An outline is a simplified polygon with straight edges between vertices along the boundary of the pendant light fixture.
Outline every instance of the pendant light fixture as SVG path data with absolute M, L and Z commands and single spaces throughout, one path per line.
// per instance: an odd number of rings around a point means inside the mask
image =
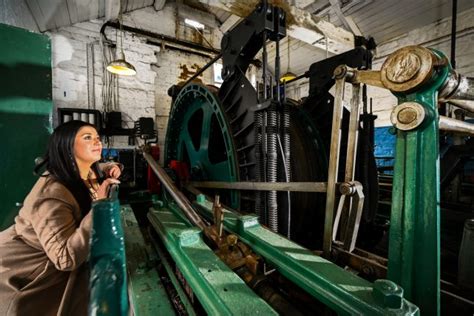
M 283 74 L 280 78 L 280 82 L 284 83 L 297 77 L 296 76 L 294 73 L 293 73 L 289 71 L 290 61 L 290 38 L 288 35 L 287 39 L 288 37 L 287 44 L 288 42 L 287 57 L 288 57 L 287 62 L 287 72 Z
M 123 20 L 122 15 L 122 6 L 120 6 L 119 20 L 120 28 L 120 49 L 118 58 L 112 61 L 107 65 L 106 69 L 113 74 L 127 76 L 132 76 L 136 74 L 136 71 L 133 65 L 126 61 L 125 56 L 123 49 L 123 35 L 122 24 Z

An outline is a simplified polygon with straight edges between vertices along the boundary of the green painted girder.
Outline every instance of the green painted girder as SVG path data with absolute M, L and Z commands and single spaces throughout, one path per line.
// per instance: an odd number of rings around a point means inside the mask
M 128 303 L 126 262 L 124 244 L 124 234 L 120 217 L 120 205 L 118 199 L 104 199 L 93 202 L 92 210 L 93 214 L 93 225 L 91 237 L 89 262 L 91 271 L 89 284 L 90 290 L 89 315 L 120 315 L 124 316 L 128 315 L 129 305 Z
M 419 315 L 419 308 L 401 297 L 403 290 L 388 280 L 379 280 L 373 284 L 347 271 L 289 240 L 262 227 L 258 222 L 258 217 L 245 215 L 241 216 L 223 207 L 224 215 L 224 225 L 227 230 L 237 235 L 258 254 L 271 264 L 283 275 L 320 301 L 341 315 Z M 195 204 L 205 217 L 212 218 L 212 202 L 208 201 L 203 195 L 199 195 Z M 401 308 L 392 308 L 393 299 L 400 304 Z
M 171 203 L 164 207 L 149 210 L 148 217 L 180 271 L 207 313 L 211 315 L 251 315 L 255 314 L 268 315 L 278 315 L 263 299 L 258 296 L 245 284 L 243 280 L 221 261 L 205 243 L 202 239 L 200 230 L 191 227 L 189 223 L 178 215 L 181 211 Z
M 440 179 L 439 156 L 439 117 L 437 109 L 437 99 L 438 91 L 445 81 L 448 75 L 450 66 L 446 65 L 436 72 L 430 82 L 421 89 L 411 94 L 397 94 L 399 103 L 411 101 L 421 104 L 424 108 L 427 115 L 423 124 L 415 130 L 409 131 L 397 131 L 392 200 L 388 265 L 388 272 L 387 277 L 404 288 L 406 297 L 418 305 L 422 313 L 428 315 L 440 315 L 440 192 L 439 183 Z M 441 53 L 434 51 L 441 58 L 445 57 Z
M 121 205 L 121 216 L 124 234 L 128 276 L 128 284 L 130 296 L 130 302 L 133 314 L 137 316 L 150 315 L 175 315 L 175 312 L 170 302 L 166 291 L 161 282 L 160 276 L 154 266 L 148 266 L 153 256 L 151 250 L 147 247 L 144 239 L 130 205 Z
M 159 257 L 161 263 L 165 269 L 168 277 L 177 293 L 178 297 L 186 312 L 190 316 L 195 316 L 196 313 L 192 304 L 191 299 L 186 292 L 185 285 L 181 283 L 181 282 L 176 275 L 176 269 L 173 262 L 167 258 L 166 251 L 154 240 L 152 243 Z

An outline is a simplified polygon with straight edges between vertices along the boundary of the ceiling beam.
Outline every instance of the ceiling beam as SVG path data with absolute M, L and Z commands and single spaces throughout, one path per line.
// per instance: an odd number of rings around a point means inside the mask
M 354 37 L 352 33 L 334 25 L 308 12 L 278 0 L 278 5 L 284 9 L 287 15 L 287 34 L 292 37 L 318 48 L 337 54 L 350 50 L 354 47 Z M 254 9 L 259 1 L 215 0 L 199 0 L 203 3 L 232 13 L 240 17 L 244 17 L 250 14 Z
M 242 20 L 242 18 L 234 14 L 231 14 L 221 25 L 219 28 L 222 33 L 225 33 L 235 25 Z

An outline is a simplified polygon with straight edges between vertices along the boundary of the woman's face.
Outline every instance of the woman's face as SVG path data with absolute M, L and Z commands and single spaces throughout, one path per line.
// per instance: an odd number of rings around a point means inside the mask
M 78 164 L 78 165 L 87 164 L 91 164 L 101 159 L 102 144 L 100 140 L 100 137 L 97 132 L 96 129 L 90 126 L 85 126 L 80 128 L 75 137 L 74 146 L 74 155 Z

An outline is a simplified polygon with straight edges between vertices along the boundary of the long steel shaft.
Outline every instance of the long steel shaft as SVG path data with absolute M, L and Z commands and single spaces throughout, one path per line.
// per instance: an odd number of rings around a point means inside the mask
M 190 202 L 186 197 L 174 184 L 172 180 L 168 175 L 164 169 L 156 162 L 150 154 L 143 152 L 143 157 L 144 157 L 163 185 L 173 198 L 181 209 L 186 217 L 190 220 L 192 224 L 204 230 L 207 226 L 193 208 Z

